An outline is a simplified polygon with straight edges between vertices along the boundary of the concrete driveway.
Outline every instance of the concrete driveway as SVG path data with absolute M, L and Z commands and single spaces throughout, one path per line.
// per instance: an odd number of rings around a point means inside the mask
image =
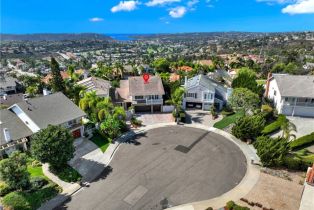
M 75 151 L 75 156 L 69 163 L 72 167 L 76 169 L 82 176 L 82 181 L 86 181 L 88 182 L 94 179 L 96 175 L 102 172 L 106 166 L 104 164 L 105 160 L 106 162 L 106 157 L 102 151 L 95 144 L 89 140 L 85 138 L 80 138 L 75 140 L 74 145 L 76 150 Z
M 173 119 L 172 113 L 138 113 L 134 115 L 138 118 L 137 119 L 141 120 L 143 125 L 151 125 L 161 123 L 165 123 L 174 122 L 174 117 Z
M 213 198 L 219 196 L 235 187 L 242 179 L 246 172 L 246 158 L 239 148 L 232 142 L 217 134 L 201 129 L 179 126 L 167 126 L 169 127 L 157 128 L 135 137 L 139 144 L 122 144 L 107 169 L 95 182 L 91 183 L 90 187 L 86 188 L 74 195 L 71 200 L 59 209 L 67 208 L 70 209 L 92 209 L 123 210 L 128 209 L 141 210 L 160 209 L 190 202 Z
M 297 129 L 297 130 L 296 134 L 297 138 L 311 133 L 314 132 L 314 118 L 310 118 L 298 117 L 287 116 L 287 117 L 290 121 L 296 125 Z
M 219 117 L 214 120 L 213 120 L 211 115 L 209 111 L 198 110 L 194 109 L 196 110 L 186 110 L 187 116 L 187 122 L 185 123 L 192 124 L 201 124 L 205 126 L 211 127 L 218 121 L 222 119 L 222 117 L 220 114 Z

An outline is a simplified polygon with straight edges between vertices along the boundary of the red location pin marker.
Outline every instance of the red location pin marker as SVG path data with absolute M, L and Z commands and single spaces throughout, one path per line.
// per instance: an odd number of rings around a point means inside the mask
M 147 84 L 150 77 L 151 76 L 147 73 L 144 73 L 143 76 L 144 83 Z

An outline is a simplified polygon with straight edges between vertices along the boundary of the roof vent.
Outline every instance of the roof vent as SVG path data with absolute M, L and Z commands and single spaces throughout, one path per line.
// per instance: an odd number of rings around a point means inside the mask
M 4 128 L 3 130 L 6 143 L 7 142 L 8 143 L 12 140 L 11 137 L 10 133 L 8 128 Z

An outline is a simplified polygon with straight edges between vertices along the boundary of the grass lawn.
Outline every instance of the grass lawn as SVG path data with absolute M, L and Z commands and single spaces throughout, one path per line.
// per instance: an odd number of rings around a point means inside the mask
M 240 111 L 236 113 L 235 114 L 224 117 L 223 119 L 217 122 L 212 126 L 219 129 L 223 129 L 233 123 L 235 123 L 236 120 L 240 117 L 244 115 L 244 112 Z
M 42 170 L 42 166 L 38 166 L 34 167 L 30 165 L 27 166 L 27 171 L 29 172 L 31 177 L 45 177 L 45 175 L 44 175 Z
M 100 135 L 101 134 L 95 133 L 91 139 L 90 140 L 94 143 L 100 148 L 102 152 L 105 152 L 108 147 L 110 145 L 110 141 L 109 143 L 108 139 L 105 138 Z
M 256 81 L 258 85 L 262 85 L 266 84 L 266 80 L 256 80 Z

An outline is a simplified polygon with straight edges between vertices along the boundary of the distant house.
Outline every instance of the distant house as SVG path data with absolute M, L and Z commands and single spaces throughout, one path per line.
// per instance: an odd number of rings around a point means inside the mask
M 12 94 L 16 93 L 17 86 L 17 82 L 18 80 L 12 77 L 7 76 L 3 74 L 0 74 L 0 95 L 8 94 Z
M 139 77 L 129 77 L 128 80 L 120 80 L 120 86 L 117 90 L 116 95 L 116 102 L 127 108 L 131 106 L 135 106 L 134 107 L 135 112 L 149 112 L 162 111 L 163 102 L 163 98 L 162 98 L 165 93 L 162 82 L 160 77 L 156 76 L 151 76 L 147 83 L 144 82 L 143 78 L 138 76 Z
M 83 118 L 86 114 L 73 103 L 73 102 L 60 92 L 45 96 L 26 100 L 15 104 L 5 110 L 1 110 L 0 115 L 1 118 L 0 123 L 1 128 L 0 133 L 1 133 L 0 138 L 1 145 L 0 146 L 0 154 L 9 153 L 22 145 L 24 149 L 28 137 L 37 132 L 45 128 L 49 125 L 60 125 L 69 129 L 72 134 L 75 138 L 81 137 L 84 132 L 84 127 L 81 122 Z
M 209 110 L 212 105 L 216 105 L 220 109 L 226 104 L 229 97 L 233 89 L 225 87 L 221 84 L 205 75 L 200 75 L 187 79 L 186 77 L 184 86 L 186 93 L 183 102 L 183 108 L 197 108 L 205 110 Z
M 51 73 L 47 75 L 41 80 L 46 84 L 48 84 L 52 78 L 52 74 Z M 60 71 L 61 76 L 63 80 L 71 78 L 70 77 L 70 75 L 65 71 Z
M 82 80 L 78 82 L 77 83 L 77 84 L 82 86 L 86 88 L 87 91 L 96 91 L 97 96 L 104 97 L 109 97 L 110 93 L 111 84 L 109 81 L 101 79 L 102 78 L 93 77 L 89 77 L 89 78 Z
M 194 69 L 192 67 L 188 66 L 181 66 L 177 68 L 179 69 L 178 70 L 184 71 L 186 72 L 190 72 Z
M 277 74 L 270 74 L 267 79 L 265 95 L 269 98 L 273 100 L 275 106 L 278 112 L 279 113 L 290 116 L 297 116 L 314 117 L 314 76 L 297 75 Z

